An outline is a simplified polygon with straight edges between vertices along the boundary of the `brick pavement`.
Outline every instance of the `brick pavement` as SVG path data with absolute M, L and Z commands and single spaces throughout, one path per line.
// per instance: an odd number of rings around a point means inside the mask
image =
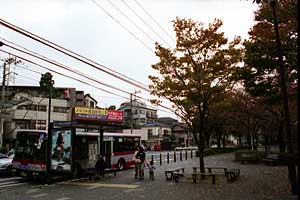
M 116 189 L 109 188 L 104 185 L 98 187 L 99 190 L 103 190 L 111 194 L 105 197 L 105 199 L 120 199 L 124 200 L 131 199 L 168 199 L 172 200 L 195 199 L 206 199 L 210 200 L 215 199 L 247 199 L 251 200 L 256 199 L 297 199 L 297 197 L 290 195 L 289 188 L 289 184 L 287 176 L 287 167 L 283 166 L 266 166 L 262 163 L 241 165 L 239 162 L 235 162 L 233 153 L 224 154 L 206 157 L 205 160 L 205 164 L 211 166 L 220 166 L 230 168 L 238 168 L 242 171 L 240 177 L 235 181 L 231 183 L 228 183 L 225 177 L 217 177 L 216 184 L 212 185 L 210 179 L 202 180 L 198 183 L 194 184 L 191 179 L 186 176 L 179 180 L 178 184 L 173 181 L 166 181 L 165 178 L 164 171 L 166 168 L 181 167 L 185 167 L 185 173 L 192 173 L 192 166 L 199 166 L 199 159 L 195 158 L 176 162 L 175 164 L 172 160 L 167 166 L 165 161 L 161 167 L 158 162 L 156 162 L 155 181 L 149 180 L 147 168 L 145 171 L 145 180 L 138 180 L 134 179 L 134 170 L 130 169 L 119 172 L 116 177 L 110 175 L 103 180 L 97 181 L 97 183 L 114 184 L 124 184 L 138 186 L 134 188 L 120 189 L 118 190 L 119 198 L 115 194 Z

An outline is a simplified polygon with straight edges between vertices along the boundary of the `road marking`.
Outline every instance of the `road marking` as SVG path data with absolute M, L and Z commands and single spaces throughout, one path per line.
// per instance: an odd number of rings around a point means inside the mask
M 0 183 L 0 185 L 7 185 L 17 183 L 19 182 L 13 181 L 9 181 L 7 182 Z
M 99 187 L 97 186 L 92 186 L 90 187 L 86 188 L 88 189 L 95 189 Z
M 72 185 L 79 186 L 90 186 L 90 188 L 93 187 L 97 188 L 98 187 L 104 187 L 117 188 L 121 188 L 134 189 L 138 187 L 139 187 L 139 185 L 135 185 L 123 184 L 112 184 L 96 183 L 83 183 L 67 182 L 62 182 L 58 184 Z
M 24 178 L 18 177 L 12 177 L 10 178 L 2 178 L 1 177 L 0 182 L 3 182 L 9 180 L 9 181 L 16 180 L 24 180 Z
M 41 189 L 36 188 L 35 189 L 31 189 L 26 191 L 27 194 L 33 193 L 36 192 L 37 192 Z
M 41 193 L 43 194 L 32 195 L 31 197 L 33 198 L 37 198 L 49 195 L 45 193 Z
M 1 185 L 0 188 L 10 187 L 14 186 L 28 184 L 26 183 L 18 183 L 14 184 L 6 185 Z
M 68 197 L 64 197 L 56 199 L 57 200 L 67 200 L 71 198 Z

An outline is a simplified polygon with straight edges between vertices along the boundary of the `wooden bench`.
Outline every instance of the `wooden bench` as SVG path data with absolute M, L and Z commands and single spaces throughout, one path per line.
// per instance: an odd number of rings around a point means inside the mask
M 279 163 L 279 155 L 277 154 L 271 154 L 267 155 L 264 159 L 262 159 L 265 163 L 267 165 L 275 165 L 273 166 L 277 165 L 278 161 Z
M 242 153 L 240 156 L 241 165 L 242 164 L 246 163 L 244 162 L 250 163 L 250 162 L 254 163 L 252 162 L 257 162 L 258 160 L 256 155 L 254 154 L 246 153 Z
M 225 173 L 226 176 L 228 181 L 230 182 L 234 180 L 238 177 L 239 177 L 240 173 L 240 169 L 228 169 Z
M 116 174 L 119 169 L 113 169 L 107 168 L 104 170 L 103 179 L 105 175 L 105 174 L 109 173 L 113 173 L 114 176 L 116 176 Z M 91 180 L 93 175 L 94 176 L 96 177 L 96 171 L 95 169 L 91 169 L 87 171 L 86 174 L 87 176 L 88 174 L 89 180 Z
M 175 175 L 177 179 L 177 183 L 178 181 L 178 176 L 182 174 L 183 177 L 184 172 L 184 168 L 174 168 L 176 169 L 171 169 L 165 170 L 165 174 L 166 180 L 172 180 L 174 178 L 174 174 L 176 171 L 176 175 Z

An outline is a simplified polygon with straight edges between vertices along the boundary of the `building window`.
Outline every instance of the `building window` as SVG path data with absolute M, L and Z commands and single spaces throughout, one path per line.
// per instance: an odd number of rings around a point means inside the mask
M 36 123 L 36 129 L 39 130 L 46 130 L 46 120 L 37 120 Z
M 148 129 L 148 137 L 153 137 L 153 130 L 152 129 Z
M 95 107 L 95 103 L 91 101 L 90 104 L 90 108 L 94 108 Z
M 27 108 L 28 110 L 35 111 L 37 110 L 37 105 L 36 105 L 30 104 L 32 105 L 28 105 Z
M 53 111 L 53 112 L 66 113 L 67 113 L 67 108 L 65 107 L 60 107 L 54 106 Z
M 141 118 L 140 121 L 140 123 L 145 123 L 146 121 L 146 119 L 145 118 Z
M 15 122 L 15 126 L 20 129 L 27 129 L 27 120 L 16 120 Z
M 166 130 L 163 130 L 163 136 L 166 137 L 170 135 L 170 131 Z
M 38 105 L 38 111 L 41 111 L 46 112 L 46 105 Z
M 21 105 L 17 107 L 17 110 L 27 110 L 27 106 L 25 105 Z

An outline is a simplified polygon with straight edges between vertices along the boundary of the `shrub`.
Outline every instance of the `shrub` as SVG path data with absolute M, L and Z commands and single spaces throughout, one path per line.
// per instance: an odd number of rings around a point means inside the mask
M 216 154 L 227 153 L 234 152 L 240 149 L 241 148 L 235 147 L 230 147 L 226 148 L 227 147 L 223 148 L 214 148 L 208 149 L 204 151 L 204 156 L 214 155 Z M 199 157 L 199 153 L 197 149 L 196 154 L 196 156 Z
M 246 149 L 247 150 L 240 150 L 235 152 L 235 160 L 240 161 L 241 155 L 244 154 L 251 155 L 257 159 L 257 160 L 261 160 L 266 156 L 265 152 L 255 151 L 250 150 Z

